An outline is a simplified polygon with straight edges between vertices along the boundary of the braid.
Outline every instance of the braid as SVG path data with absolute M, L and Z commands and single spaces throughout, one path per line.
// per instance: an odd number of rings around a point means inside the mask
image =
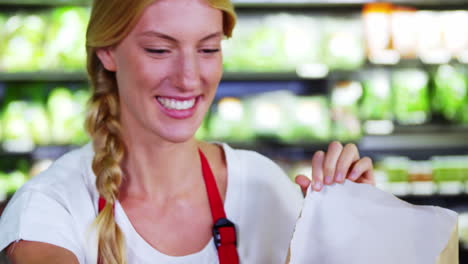
M 101 67 L 99 67 L 93 86 L 95 90 L 90 101 L 88 115 L 86 121 L 86 128 L 93 141 L 93 146 L 95 154 L 92 163 L 92 169 L 96 176 L 96 186 L 100 196 L 106 200 L 107 204 L 97 217 L 95 221 L 97 227 L 99 240 L 98 254 L 103 264 L 126 264 L 124 235 L 116 223 L 113 208 L 118 196 L 119 187 L 122 181 L 123 175 L 120 165 L 124 155 L 124 145 L 122 140 L 119 119 L 119 105 L 117 89 L 115 82 L 115 78 L 109 78 L 112 73 L 106 71 Z
M 115 46 L 127 36 L 146 7 L 155 2 L 155 0 L 94 0 L 86 35 L 87 59 L 87 69 L 92 88 L 92 96 L 89 103 L 86 121 L 86 128 L 92 140 L 95 153 L 92 164 L 93 171 L 96 176 L 96 186 L 100 196 L 108 202 L 95 220 L 98 236 L 99 247 L 98 255 L 103 264 L 127 264 L 124 235 L 116 223 L 113 207 L 118 198 L 119 188 L 123 179 L 123 173 L 120 165 L 125 153 L 125 148 L 121 133 L 119 97 L 115 73 L 106 70 L 96 54 L 97 49 Z M 227 37 L 231 36 L 236 20 L 234 8 L 230 0 L 207 0 L 211 6 L 224 11 L 224 32 Z

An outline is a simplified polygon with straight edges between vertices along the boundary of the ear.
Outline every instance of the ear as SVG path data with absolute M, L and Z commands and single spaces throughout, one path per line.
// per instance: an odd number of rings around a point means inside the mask
M 96 50 L 96 54 L 100 60 L 106 70 L 113 72 L 117 71 L 116 70 L 116 65 L 114 57 L 114 54 L 110 47 L 106 47 L 108 48 L 99 48 Z

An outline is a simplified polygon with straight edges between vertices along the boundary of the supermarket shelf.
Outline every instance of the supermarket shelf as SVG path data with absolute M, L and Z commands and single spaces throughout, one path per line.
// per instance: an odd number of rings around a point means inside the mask
M 330 0 L 326 1 L 322 0 L 270 0 L 233 0 L 233 1 L 237 9 L 266 8 L 270 9 L 275 8 L 305 8 L 312 9 L 337 8 L 341 9 L 345 8 L 350 9 L 360 9 L 365 4 L 375 2 L 371 0 Z M 396 4 L 407 5 L 419 8 L 443 9 L 448 8 L 462 8 L 468 6 L 468 1 L 464 0 L 394 0 L 392 1 L 387 1 Z
M 359 148 L 364 152 L 373 157 L 385 155 L 402 155 L 407 156 L 412 159 L 422 160 L 427 159 L 434 155 L 455 155 L 468 154 L 468 130 L 463 127 L 451 130 L 447 127 L 444 131 L 441 127 L 434 126 L 431 131 L 430 126 L 426 126 L 427 131 L 424 131 L 425 125 L 420 128 L 403 132 L 405 128 L 401 128 L 401 132 L 388 135 L 375 135 L 363 137 L 359 142 Z
M 365 4 L 375 2 L 371 0 L 291 0 L 233 0 L 234 5 L 238 8 L 289 8 L 293 7 L 324 8 L 360 7 Z M 46 0 L 48 1 L 40 0 L 0 0 L 0 5 L 29 6 L 33 5 L 38 6 L 48 6 L 71 5 L 90 5 L 91 1 L 89 0 Z M 467 5 L 468 1 L 464 0 L 394 0 L 392 1 L 388 1 L 396 4 L 402 4 L 420 7 L 435 8 L 442 6 L 460 6 Z
M 31 72 L 9 73 L 0 73 L 0 81 L 20 82 L 25 81 L 88 81 L 86 72 L 66 72 L 46 71 L 41 72 Z M 314 78 L 300 77 L 296 72 L 290 71 L 292 72 L 225 72 L 223 75 L 223 81 L 282 81 L 299 80 L 322 79 L 324 78 Z
M 439 126 L 434 126 L 433 130 L 428 128 L 427 132 L 422 131 L 418 132 L 416 128 L 410 133 L 406 133 L 398 132 L 394 134 L 382 136 L 366 135 L 356 142 L 341 142 L 344 143 L 356 143 L 362 156 L 369 156 L 375 160 L 379 160 L 386 156 L 405 156 L 414 160 L 429 160 L 432 156 L 457 155 L 468 155 L 468 129 L 462 127 L 458 128 L 454 127 L 451 132 L 450 130 L 443 130 L 440 132 L 433 132 L 439 129 L 443 129 Z M 233 147 L 254 150 L 259 152 L 274 159 L 284 159 L 298 161 L 309 159 L 316 151 L 323 150 L 327 150 L 329 142 L 309 142 L 287 143 L 280 143 L 272 139 L 270 140 L 257 140 L 251 143 L 245 143 L 229 142 Z M 402 128 L 403 131 L 410 128 Z M 421 129 L 423 131 L 424 125 Z
M 301 80 L 318 80 L 326 78 L 327 76 L 312 77 L 300 76 L 294 71 L 289 71 L 285 72 L 225 72 L 223 75 L 223 81 L 280 81 Z
M 291 72 L 259 73 L 245 73 L 227 72 L 224 75 L 216 96 L 219 98 L 229 96 L 240 97 L 257 93 L 281 90 L 289 90 L 297 94 L 326 94 L 327 90 L 327 78 L 310 78 L 300 77 L 295 73 Z M 87 82 L 87 75 L 83 72 L 64 72 L 60 73 L 56 72 L 33 72 L 29 73 L 0 73 L 0 82 L 67 82 Z
M 342 142 L 343 144 L 348 143 L 353 143 L 357 144 L 362 156 L 369 156 L 377 160 L 384 156 L 393 155 L 405 156 L 415 160 L 429 160 L 432 156 L 447 155 L 468 155 L 468 126 L 463 126 L 423 125 L 421 126 L 396 126 L 395 133 L 388 135 L 365 135 L 360 140 L 353 142 Z M 236 148 L 254 150 L 259 152 L 272 158 L 285 158 L 289 160 L 302 160 L 311 158 L 314 153 L 319 150 L 326 150 L 331 140 L 322 142 L 318 141 L 309 141 L 289 143 L 285 142 L 280 142 L 274 138 L 258 138 L 250 142 L 237 142 L 226 140 L 222 140 Z M 65 145 L 61 146 L 53 145 L 51 146 L 40 146 L 31 151 L 16 152 L 8 151 L 0 151 L 0 156 L 26 156 L 36 159 L 55 159 L 67 152 L 80 147 L 76 145 Z
M 0 73 L 0 81 L 9 82 L 83 82 L 87 81 L 87 77 L 86 73 L 82 72 L 49 72 L 46 71 L 42 72 L 35 72 L 13 73 Z
M 27 157 L 35 160 L 44 159 L 48 159 L 55 160 L 64 154 L 80 147 L 76 145 L 52 145 L 50 146 L 37 146 L 34 150 L 30 151 L 8 151 L 4 149 L 0 151 L 0 157 L 11 156 L 23 157 Z
M 340 78 L 353 78 L 361 75 L 365 75 L 369 69 L 382 68 L 390 69 L 407 68 L 425 68 L 438 66 L 446 63 L 425 63 L 418 59 L 404 59 L 395 64 L 384 64 L 367 61 L 360 68 L 352 70 L 342 70 L 338 69 L 330 70 L 326 65 L 320 64 L 313 65 L 313 69 L 304 70 L 299 67 L 297 71 L 279 71 L 265 72 L 255 71 L 235 72 L 225 71 L 222 77 L 222 81 L 232 82 L 233 81 L 317 81 Z M 49 71 L 48 70 L 35 72 L 18 72 L 12 73 L 0 71 L 0 81 L 9 82 L 24 82 L 31 81 L 46 82 L 50 81 L 69 82 L 69 81 L 80 82 L 88 81 L 87 73 L 83 71 Z M 465 64 L 453 59 L 447 63 L 453 64 Z
M 78 6 L 89 6 L 91 1 L 89 0 L 0 0 L 0 5 L 19 6 L 71 6 L 69 5 Z
M 448 195 L 441 195 L 436 194 L 432 195 L 418 196 L 413 195 L 403 196 L 397 196 L 401 199 L 413 204 L 418 205 L 431 205 L 438 206 L 451 209 L 459 213 L 468 211 L 468 194 Z

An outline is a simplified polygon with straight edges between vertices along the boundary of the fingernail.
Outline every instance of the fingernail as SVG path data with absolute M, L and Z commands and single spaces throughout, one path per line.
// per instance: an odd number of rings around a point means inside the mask
M 349 178 L 353 181 L 357 180 L 358 176 L 356 171 L 355 173 L 354 170 L 350 175 L 350 177 Z
M 322 186 L 322 183 L 320 182 L 316 182 L 314 185 L 314 189 L 316 190 L 320 190 Z
M 326 184 L 331 184 L 332 182 L 332 177 L 330 176 L 326 176 L 325 181 Z
M 342 173 L 338 173 L 336 177 L 337 181 L 339 182 L 343 182 L 344 178 Z

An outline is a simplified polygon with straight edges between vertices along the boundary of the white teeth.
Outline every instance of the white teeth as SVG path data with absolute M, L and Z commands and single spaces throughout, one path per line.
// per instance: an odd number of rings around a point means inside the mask
M 157 97 L 157 100 L 166 108 L 173 110 L 185 110 L 189 109 L 193 107 L 195 103 L 195 98 L 190 100 L 182 100 L 184 101 L 172 99 L 160 97 Z

